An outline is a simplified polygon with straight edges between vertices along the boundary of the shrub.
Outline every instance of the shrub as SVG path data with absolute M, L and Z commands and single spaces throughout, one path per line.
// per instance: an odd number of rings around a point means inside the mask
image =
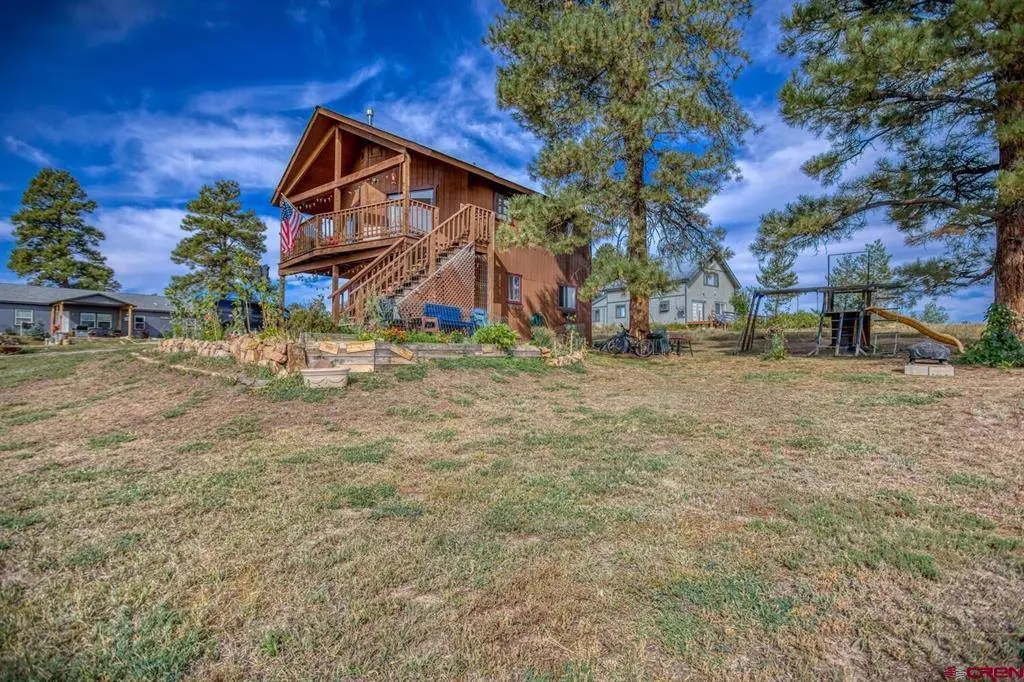
M 780 329 L 769 329 L 768 334 L 769 346 L 765 353 L 761 355 L 761 360 L 781 360 L 786 358 L 788 354 L 786 350 L 784 332 Z
M 1016 314 L 1004 304 L 993 304 L 988 309 L 986 316 L 986 327 L 979 342 L 970 345 L 961 358 L 962 363 L 995 367 L 1024 367 L 1024 344 L 1014 331 L 1018 322 Z
M 538 347 L 551 349 L 555 346 L 556 338 L 554 332 L 549 328 L 542 326 L 533 326 L 531 329 L 531 342 Z
M 518 338 L 514 331 L 505 323 L 497 323 L 495 324 L 488 324 L 478 328 L 472 337 L 473 342 L 484 344 L 492 344 L 507 350 L 513 349 L 518 341 Z

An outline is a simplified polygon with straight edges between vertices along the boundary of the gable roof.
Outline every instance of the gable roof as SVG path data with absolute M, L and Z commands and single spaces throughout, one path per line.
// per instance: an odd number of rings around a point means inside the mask
M 312 138 L 311 132 L 315 129 L 324 127 L 323 122 L 328 121 L 332 126 L 337 125 L 348 132 L 386 147 L 400 151 L 408 150 L 447 163 L 518 192 L 531 194 L 535 191 L 510 180 L 501 177 L 474 164 L 465 161 L 376 127 L 361 122 L 318 105 L 314 109 L 310 119 L 271 197 L 271 202 L 274 206 L 279 204 L 282 192 L 291 173 L 302 164 L 297 163 L 303 148 L 316 143 Z M 307 153 L 313 152 L 311 146 Z
M 72 303 L 76 300 L 98 296 L 108 299 L 113 303 L 131 305 L 137 309 L 156 312 L 171 312 L 172 308 L 170 301 L 166 297 L 158 295 L 100 291 L 95 290 L 38 286 L 12 283 L 0 283 L 0 302 L 31 305 L 51 305 L 62 301 Z
M 680 263 L 669 264 L 669 272 L 672 282 L 677 283 L 692 284 L 704 270 L 700 260 L 684 262 L 685 270 L 678 267 Z M 742 285 L 726 261 L 717 256 L 712 260 L 719 265 L 726 276 L 736 289 L 741 289 Z M 606 296 L 608 292 L 624 288 L 622 281 L 616 281 L 602 288 L 597 296 Z

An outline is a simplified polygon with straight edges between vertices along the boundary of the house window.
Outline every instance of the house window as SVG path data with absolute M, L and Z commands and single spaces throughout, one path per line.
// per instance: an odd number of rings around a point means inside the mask
M 669 299 L 659 299 L 658 310 L 660 314 L 668 313 L 670 310 L 670 303 Z
M 134 329 L 137 331 L 142 331 L 146 329 L 146 320 L 145 316 L 139 315 L 134 315 Z
M 718 273 L 711 272 L 707 272 L 704 276 L 704 282 L 705 286 L 714 287 L 719 287 L 719 277 Z
M 558 288 L 558 306 L 563 309 L 572 310 L 576 310 L 576 287 L 568 284 L 560 284 Z
M 96 314 L 89 312 L 81 312 L 79 320 L 79 326 L 86 327 L 87 329 L 91 329 L 96 326 Z
M 723 304 L 720 302 L 715 302 L 714 306 L 715 310 L 715 315 L 717 316 L 722 314 L 723 310 Z
M 511 196 L 499 192 L 495 192 L 495 213 L 498 220 L 509 222 L 510 220 L 509 203 Z
M 112 314 L 96 314 L 96 327 L 103 329 L 112 329 Z
M 409 217 L 410 228 L 422 232 L 429 232 L 433 227 L 432 223 L 433 211 L 414 204 L 410 206 Z M 410 191 L 410 200 L 425 204 L 435 205 L 435 189 L 432 187 Z M 397 228 L 401 225 L 402 219 L 403 205 L 396 204 L 388 206 L 388 227 Z M 386 194 L 386 201 L 391 202 L 403 199 L 403 195 L 400 191 Z
M 15 310 L 15 326 L 20 327 L 31 326 L 34 321 L 34 311 L 30 310 Z
M 596 307 L 593 311 L 593 321 L 596 323 L 600 323 L 601 319 L 601 310 L 597 308 Z
M 615 307 L 615 317 L 618 319 L 625 319 L 626 315 L 626 304 L 617 304 Z
M 522 304 L 522 276 L 518 274 L 508 274 L 508 295 L 507 299 L 509 303 Z

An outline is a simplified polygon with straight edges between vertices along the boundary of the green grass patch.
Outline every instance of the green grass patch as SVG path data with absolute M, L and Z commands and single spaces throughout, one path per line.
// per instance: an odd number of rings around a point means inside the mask
M 541 358 L 493 357 L 486 357 L 472 356 L 459 358 L 443 358 L 430 361 L 436 368 L 446 370 L 479 369 L 491 370 L 500 375 L 514 376 L 521 373 L 534 374 L 544 374 L 552 370 Z
M 437 443 L 442 443 L 453 442 L 457 436 L 457 431 L 453 428 L 443 428 L 438 430 L 429 431 L 425 434 L 425 438 L 428 442 Z
M 998 487 L 995 481 L 979 474 L 967 473 L 955 473 L 947 476 L 946 481 L 949 486 L 956 488 L 986 489 L 990 489 Z
M 390 501 L 379 505 L 372 509 L 370 515 L 372 519 L 395 518 L 418 518 L 426 513 L 426 509 L 423 505 L 402 501 Z
M 745 571 L 730 573 L 717 573 L 682 578 L 670 583 L 655 597 L 660 609 L 655 620 L 667 647 L 681 653 L 687 653 L 711 638 L 720 641 L 727 639 L 725 630 L 745 630 L 756 628 L 770 632 L 776 631 L 789 622 L 795 603 L 794 598 L 779 595 L 754 573 Z
M 938 403 L 943 396 L 942 392 L 935 392 L 927 394 L 888 394 L 880 396 L 874 396 L 862 398 L 858 403 L 862 406 L 887 406 L 891 407 L 912 406 L 923 406 Z
M 131 442 L 137 439 L 137 435 L 130 433 L 113 433 L 89 438 L 87 442 L 87 448 L 93 450 L 99 450 L 115 448 L 120 445 L 126 443 Z
M 15 452 L 32 448 L 34 448 L 39 445 L 39 441 L 16 441 L 14 442 L 0 443 L 0 453 L 5 452 Z
M 262 434 L 261 426 L 259 417 L 255 415 L 240 415 L 232 418 L 218 427 L 215 432 L 218 440 L 233 441 L 250 441 L 259 438 Z
M 745 373 L 742 377 L 744 381 L 768 383 L 783 383 L 797 380 L 808 376 L 805 372 L 791 371 L 764 371 L 762 372 L 753 372 Z
M 332 388 L 328 389 L 318 388 L 312 388 L 305 385 L 304 379 L 300 373 L 272 379 L 266 386 L 256 389 L 262 395 L 273 402 L 279 402 L 299 400 L 309 403 L 324 403 L 330 399 L 344 395 L 345 389 Z
M 65 379 L 72 376 L 82 362 L 90 356 L 86 355 L 52 355 L 45 353 L 28 357 L 0 357 L 0 390 L 13 388 L 25 383 L 37 381 Z
M 66 561 L 67 565 L 76 567 L 93 565 L 101 563 L 106 559 L 106 552 L 100 548 L 95 546 L 90 546 L 72 555 Z
M 4 511 L 0 513 L 0 528 L 11 530 L 21 530 L 37 524 L 43 521 L 42 515 L 36 512 L 32 512 L 25 514 L 21 514 Z
M 185 454 L 195 454 L 209 451 L 213 449 L 214 443 L 210 441 L 192 441 L 179 446 L 176 450 L 178 453 Z
M 395 368 L 393 372 L 394 377 L 399 381 L 409 382 L 410 381 L 421 381 L 428 375 L 428 365 L 425 363 L 416 363 L 409 365 L 402 365 Z
M 826 377 L 833 380 L 846 383 L 867 384 L 879 384 L 892 382 L 893 378 L 890 373 L 879 373 L 856 372 L 852 373 L 839 373 L 827 374 Z
M 373 391 L 387 388 L 393 385 L 393 381 L 391 377 L 379 372 L 364 372 L 360 373 L 349 373 L 349 385 L 364 391 Z

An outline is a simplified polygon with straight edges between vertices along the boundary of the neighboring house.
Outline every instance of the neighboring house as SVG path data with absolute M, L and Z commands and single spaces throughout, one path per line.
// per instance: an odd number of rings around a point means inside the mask
M 113 335 L 158 337 L 171 333 L 171 304 L 167 298 L 156 295 L 88 290 L 0 283 L 0 332 L 23 334 L 35 328 L 45 333 L 87 331 L 95 328 L 109 330 Z
M 589 304 L 576 299 L 576 291 L 590 273 L 590 247 L 583 247 L 571 254 L 557 256 L 539 248 L 496 249 L 494 237 L 495 226 L 509 219 L 509 198 L 532 190 L 484 169 L 321 107 L 316 108 L 271 199 L 279 207 L 285 199 L 304 214 L 294 246 L 280 255 L 279 275 L 303 274 L 332 275 L 331 305 L 335 321 L 344 316 L 362 323 L 372 312 L 370 304 L 380 298 L 394 299 L 398 313 L 405 319 L 421 318 L 426 302 L 457 306 L 464 321 L 472 315 L 507 321 L 522 337 L 529 337 L 531 321 L 539 317 L 552 328 L 577 323 L 589 339 L 591 313 Z
M 673 288 L 664 294 L 653 296 L 650 301 L 650 320 L 651 324 L 691 323 L 708 321 L 719 315 L 735 312 L 731 304 L 731 296 L 742 287 L 726 261 L 717 260 L 702 269 L 697 263 L 684 268 L 674 268 Z M 592 321 L 594 325 L 629 325 L 629 295 L 623 285 L 615 284 L 601 290 L 592 301 Z

